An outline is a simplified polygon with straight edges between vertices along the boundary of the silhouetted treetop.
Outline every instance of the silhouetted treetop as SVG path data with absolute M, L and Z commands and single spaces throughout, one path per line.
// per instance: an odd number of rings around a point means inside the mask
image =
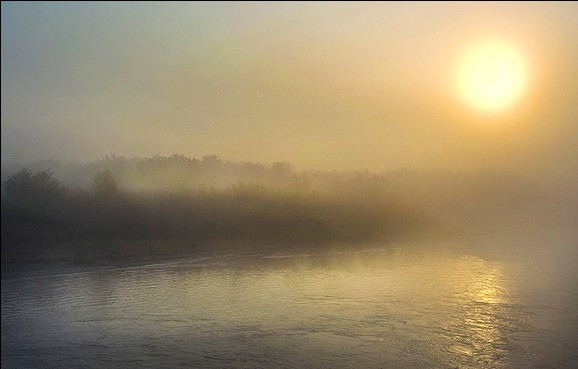
M 61 183 L 55 178 L 51 172 L 47 171 L 40 171 L 33 174 L 28 169 L 23 169 L 19 171 L 7 177 L 7 178 L 2 184 L 3 192 L 7 200 L 34 200 L 52 198 L 56 197 L 61 194 L 63 187 Z
M 107 169 L 103 171 L 97 172 L 93 178 L 92 183 L 92 189 L 95 194 L 100 197 L 108 198 L 112 197 L 119 192 L 119 186 L 117 181 L 110 170 Z

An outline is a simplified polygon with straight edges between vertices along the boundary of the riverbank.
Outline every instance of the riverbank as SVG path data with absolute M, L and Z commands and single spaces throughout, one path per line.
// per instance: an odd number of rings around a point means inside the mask
M 305 244 L 280 244 L 258 245 L 246 243 L 216 242 L 209 244 L 198 244 L 192 245 L 185 240 L 134 242 L 112 242 L 99 244 L 91 243 L 82 244 L 82 250 L 95 250 L 100 249 L 115 250 L 123 253 L 103 255 L 95 252 L 91 253 L 86 252 L 81 255 L 73 253 L 65 253 L 53 254 L 51 259 L 42 259 L 14 262 L 2 261 L 2 279 L 21 278 L 57 274 L 81 273 L 90 271 L 120 268 L 162 263 L 185 263 L 222 258 L 239 258 L 250 257 L 281 258 L 325 254 L 335 254 L 357 252 L 369 252 L 377 250 L 401 248 L 423 247 L 425 243 L 430 247 L 435 244 L 459 243 L 448 239 L 420 239 L 397 241 L 378 241 L 359 243 L 341 243 L 309 245 Z M 52 245 L 54 249 L 67 250 L 79 250 L 79 244 Z
M 172 240 L 170 241 L 155 241 L 63 243 L 48 245 L 35 245 L 29 244 L 25 246 L 26 252 L 13 259 L 2 258 L 2 279 L 43 275 L 65 272 L 75 273 L 110 268 L 116 268 L 162 262 L 220 257 L 232 253 L 249 255 L 265 251 L 272 248 L 242 245 L 232 248 L 230 243 L 194 244 L 185 240 Z M 50 249 L 50 254 L 40 254 L 41 250 Z M 33 252 L 38 249 L 38 253 Z

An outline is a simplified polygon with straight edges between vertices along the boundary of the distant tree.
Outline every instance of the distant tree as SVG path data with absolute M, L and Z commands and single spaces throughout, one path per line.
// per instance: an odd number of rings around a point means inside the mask
M 282 162 L 275 162 L 273 163 L 271 168 L 272 172 L 276 174 L 276 175 L 285 176 L 290 175 L 294 170 L 294 169 L 293 165 L 288 162 L 284 161 Z
M 106 170 L 98 172 L 95 174 L 92 180 L 92 189 L 95 194 L 100 197 L 108 198 L 112 197 L 119 192 L 119 186 L 117 181 L 110 170 L 106 169 Z
M 37 201 L 43 199 L 54 199 L 63 193 L 64 187 L 58 180 L 54 178 L 52 173 L 48 171 L 40 171 L 33 174 L 28 169 L 22 169 L 8 177 L 2 184 L 3 193 L 7 200 L 20 201 Z
M 223 165 L 223 161 L 220 159 L 215 155 L 209 155 L 202 157 L 202 159 L 201 164 L 206 167 L 210 169 L 216 169 Z

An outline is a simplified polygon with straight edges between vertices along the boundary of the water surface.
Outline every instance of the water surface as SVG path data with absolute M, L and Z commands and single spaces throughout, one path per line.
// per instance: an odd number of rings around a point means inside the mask
M 530 265 L 516 260 L 500 260 L 472 255 L 461 251 L 405 251 L 388 249 L 366 252 L 349 252 L 334 254 L 266 256 L 231 256 L 78 272 L 74 270 L 51 275 L 12 278 L 2 281 L 2 368 L 303 368 L 492 368 L 571 367 L 578 363 L 578 293 L 571 284 L 552 285 L 548 278 L 538 277 Z

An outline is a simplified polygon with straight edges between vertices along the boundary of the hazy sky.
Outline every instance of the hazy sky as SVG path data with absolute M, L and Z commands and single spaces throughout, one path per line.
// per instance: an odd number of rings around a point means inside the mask
M 578 93 L 578 3 L 116 3 L 2 3 L 1 66 L 2 79 L 1 152 L 3 161 L 40 159 L 87 160 L 111 153 L 137 155 L 181 153 L 197 157 L 213 153 L 225 159 L 270 162 L 286 160 L 304 169 L 339 169 L 366 168 L 376 170 L 404 167 L 466 169 L 489 168 L 561 173 L 578 170 Z M 508 43 L 522 55 L 528 68 L 528 85 L 520 101 L 501 113 L 480 112 L 465 104 L 456 87 L 457 65 L 467 50 L 489 40 Z

